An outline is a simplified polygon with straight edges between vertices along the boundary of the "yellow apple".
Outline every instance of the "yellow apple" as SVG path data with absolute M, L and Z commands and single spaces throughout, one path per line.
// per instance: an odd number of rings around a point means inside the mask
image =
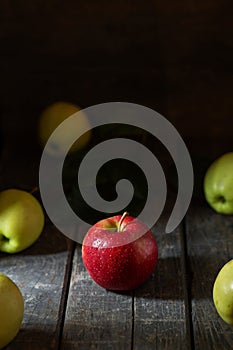
M 24 303 L 22 295 L 18 287 L 11 279 L 4 275 L 5 274 L 0 273 L 0 350 L 4 347 L 13 340 L 13 339 L 17 334 L 20 328 L 23 319 L 24 309 Z
M 50 155 L 55 156 L 59 156 L 65 153 L 69 140 L 70 133 L 76 140 L 75 135 L 77 134 L 77 130 L 81 133 L 85 131 L 85 128 L 91 128 L 87 117 L 83 111 L 77 106 L 71 103 L 67 102 L 55 102 L 44 109 L 39 118 L 39 125 L 38 129 L 40 144 L 44 147 L 54 130 L 66 119 L 75 113 L 80 112 L 78 116 L 77 123 L 72 130 L 68 129 L 64 126 L 62 130 L 58 133 L 56 137 L 46 150 Z M 89 131 L 80 136 L 70 149 L 70 153 L 76 151 L 86 146 L 89 141 L 91 136 L 91 132 Z
M 216 278 L 213 289 L 213 298 L 214 304 L 218 313 L 225 322 L 233 326 L 233 260 L 230 260 L 225 264 L 219 272 Z
M 44 214 L 41 206 L 37 199 L 31 194 L 25 191 L 14 189 L 8 189 L 0 192 L 0 251 L 11 253 L 16 253 L 25 249 L 34 243 L 38 238 L 43 230 L 44 222 Z

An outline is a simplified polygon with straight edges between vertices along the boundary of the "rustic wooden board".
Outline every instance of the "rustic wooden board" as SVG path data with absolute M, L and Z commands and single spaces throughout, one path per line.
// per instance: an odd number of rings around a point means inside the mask
M 76 249 L 73 262 L 73 266 L 65 320 L 64 327 L 62 344 L 61 348 L 65 350 L 74 349 L 86 350 L 87 349 L 98 349 L 127 350 L 131 349 L 132 313 L 132 293 L 119 293 L 108 291 L 100 287 L 90 278 L 83 265 L 81 255 L 81 248 L 79 245 Z
M 0 58 L 1 67 L 0 108 L 0 126 L 4 134 L 0 141 L 4 147 L 0 164 L 0 189 L 10 186 L 22 187 L 29 190 L 38 184 L 38 162 L 40 151 L 37 144 L 37 122 L 41 109 L 55 100 L 68 100 L 84 107 L 108 101 L 125 101 L 139 103 L 153 108 L 169 119 L 182 135 L 193 153 L 213 158 L 232 148 L 232 118 L 229 112 L 233 108 L 232 91 L 232 4 L 229 0 L 179 3 L 149 1 L 144 5 L 139 1 L 97 2 L 93 0 L 81 1 L 71 0 L 67 3 L 43 1 L 19 4 L 2 1 L 0 14 L 1 28 L 0 42 L 3 53 Z M 106 291 L 95 285 L 89 278 L 82 265 L 80 247 L 75 252 L 72 277 L 64 327 L 63 349 L 83 348 L 112 349 L 187 349 L 191 347 L 200 350 L 233 348 L 232 331 L 218 316 L 213 305 L 211 295 L 213 282 L 219 269 L 232 255 L 232 218 L 219 216 L 206 207 L 196 205 L 188 213 L 185 237 L 181 226 L 174 234 L 167 236 L 162 233 L 162 227 L 154 231 L 160 250 L 160 259 L 154 274 L 137 292 L 119 294 Z M 38 242 L 26 251 L 14 256 L 0 254 L 0 268 L 12 277 L 21 287 L 26 299 L 26 308 L 23 329 L 8 349 L 57 349 L 63 325 L 72 259 L 72 246 L 66 247 L 66 240 L 49 224 Z M 189 266 L 187 270 L 187 259 L 186 242 L 188 247 Z M 190 320 L 193 324 L 190 332 Z
M 190 349 L 189 318 L 185 276 L 185 262 L 182 226 L 176 229 L 172 234 L 164 234 L 164 226 L 160 222 L 156 225 L 153 231 L 159 248 L 159 257 L 157 266 L 151 278 L 141 287 L 135 291 L 134 310 L 134 349 Z
M 63 311 L 61 307 L 62 295 L 64 291 L 65 273 L 67 269 L 67 262 L 70 260 L 65 237 L 50 225 L 48 225 L 39 240 L 32 246 L 23 252 L 14 255 L 0 254 L 0 270 L 15 281 L 20 288 L 25 302 L 25 309 L 23 322 L 20 331 L 14 340 L 6 349 L 36 350 L 37 349 L 57 349 L 60 335 L 60 321 Z
M 232 328 L 222 321 L 215 309 L 212 299 L 212 290 L 214 282 L 219 270 L 226 262 L 232 258 L 233 244 L 232 236 L 233 234 L 233 218 L 228 216 L 217 214 L 205 204 L 202 205 L 200 204 L 193 205 L 189 212 L 187 219 L 187 233 L 188 251 L 190 263 L 190 273 L 192 277 L 191 291 L 192 301 L 193 331 L 194 342 L 196 350 L 220 349 L 229 350 L 233 348 L 233 335 Z
M 185 245 L 182 226 L 171 234 L 164 234 L 165 221 L 167 223 L 167 212 L 161 218 L 153 231 L 159 247 L 159 258 L 157 266 L 152 276 L 139 288 L 131 293 L 115 293 L 102 289 L 93 282 L 83 267 L 81 256 L 81 246 L 76 249 L 74 261 L 63 336 L 63 349 L 71 349 L 77 347 L 83 349 L 89 348 L 108 349 L 177 349 L 191 349 L 189 303 L 188 298 L 185 263 L 186 263 Z

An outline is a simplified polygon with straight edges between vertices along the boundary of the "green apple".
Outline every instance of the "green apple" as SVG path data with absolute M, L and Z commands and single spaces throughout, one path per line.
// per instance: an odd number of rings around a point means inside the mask
M 4 275 L 5 274 L 0 273 L 0 349 L 1 349 L 14 339 L 17 334 L 20 328 L 22 322 L 24 311 L 24 301 L 21 293 L 18 287 L 11 279 Z
M 214 284 L 213 291 L 213 299 L 216 309 L 218 313 L 225 322 L 233 326 L 233 260 L 228 261 L 222 268 L 218 274 Z
M 44 223 L 44 214 L 41 206 L 37 199 L 31 194 L 25 191 L 14 189 L 8 189 L 0 192 L 0 251 L 8 253 L 16 253 L 25 249 L 31 245 L 37 240 L 43 229 Z
M 219 213 L 226 214 L 233 214 L 233 151 L 225 154 L 213 162 L 208 169 L 205 175 L 204 182 L 204 189 L 205 197 L 207 201 L 212 208 Z
M 69 143 L 69 139 L 70 135 L 73 135 L 74 140 L 78 130 L 79 131 L 83 132 L 86 128 L 90 129 L 90 124 L 88 119 L 86 115 L 77 105 L 67 102 L 60 101 L 52 104 L 46 107 L 41 114 L 39 118 L 38 133 L 40 144 L 44 147 L 52 133 L 63 121 L 75 113 L 79 112 L 77 121 L 72 129 L 68 128 L 65 124 L 60 131 L 57 131 L 56 138 L 57 139 L 53 138 L 53 142 L 48 145 L 46 149 L 48 153 L 52 156 L 59 156 L 64 154 Z M 86 146 L 90 139 L 91 132 L 89 131 L 80 136 L 70 149 L 70 153 L 76 151 Z

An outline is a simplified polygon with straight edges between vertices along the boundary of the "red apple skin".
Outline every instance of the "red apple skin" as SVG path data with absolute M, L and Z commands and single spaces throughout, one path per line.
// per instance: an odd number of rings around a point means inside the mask
M 100 221 L 90 228 L 84 239 L 82 249 L 82 256 L 84 265 L 88 272 L 95 282 L 104 288 L 110 290 L 132 290 L 140 286 L 143 282 L 147 280 L 154 270 L 158 259 L 158 249 L 156 241 L 151 231 L 140 221 L 130 216 L 125 217 L 121 226 L 123 231 L 115 232 L 109 229 L 116 228 L 120 221 L 122 215 L 118 215 L 111 218 L 105 219 Z

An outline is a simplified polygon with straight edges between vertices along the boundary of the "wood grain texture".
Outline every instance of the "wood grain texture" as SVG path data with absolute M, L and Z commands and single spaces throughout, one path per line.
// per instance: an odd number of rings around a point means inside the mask
M 68 255 L 67 245 L 64 236 L 59 233 L 50 225 L 48 225 L 38 241 L 32 246 L 23 252 L 13 255 L 1 254 L 0 259 L 0 271 L 11 278 L 18 285 L 23 295 L 25 306 L 24 319 L 19 333 L 7 349 L 16 350 L 57 349 L 59 340 L 60 331 L 57 327 L 58 321 L 61 316 L 60 305 Z
M 203 2 L 185 1 L 160 1 L 120 0 L 116 2 L 104 0 L 33 1 L 20 3 L 3 0 L 0 6 L 1 83 L 0 90 L 0 189 L 8 187 L 20 187 L 29 190 L 38 185 L 39 160 L 41 152 L 37 139 L 37 124 L 40 112 L 48 104 L 58 100 L 67 100 L 84 107 L 103 102 L 122 101 L 137 103 L 153 108 L 164 115 L 177 129 L 194 155 L 212 159 L 232 149 L 233 107 L 232 91 L 233 75 L 232 17 L 233 3 L 229 0 L 207 0 Z M 217 273 L 223 264 L 232 257 L 232 217 L 225 217 L 216 214 L 205 205 L 194 203 L 187 216 L 185 238 L 182 226 L 169 236 L 163 233 L 163 223 L 153 230 L 159 246 L 159 261 L 153 276 L 134 293 L 113 293 L 104 290 L 91 281 L 82 264 L 80 246 L 75 251 L 70 289 L 67 297 L 73 247 L 67 245 L 67 241 L 47 220 L 45 230 L 40 239 L 26 251 L 13 256 L 0 254 L 0 269 L 11 277 L 21 287 L 26 303 L 24 323 L 20 333 L 8 348 L 14 350 L 58 349 L 64 320 L 62 349 L 161 349 L 229 350 L 233 348 L 232 330 L 218 317 L 212 302 L 212 286 Z M 197 161 L 197 173 L 201 170 Z M 63 320 L 67 299 L 67 310 Z
M 132 313 L 132 293 L 118 293 L 105 290 L 96 284 L 89 276 L 83 265 L 81 257 L 81 248 L 79 245 L 76 249 L 73 262 L 73 267 L 65 320 L 63 334 L 62 344 L 61 348 L 65 350 L 76 349 L 98 349 L 127 350 L 131 349 Z
M 220 269 L 226 262 L 232 258 L 233 245 L 232 241 L 233 227 L 233 222 L 232 217 L 217 214 L 205 205 L 196 204 L 191 207 L 187 219 L 187 235 L 188 251 L 190 263 L 190 272 L 192 276 L 191 292 L 192 302 L 193 330 L 195 349 L 199 350 L 218 349 L 229 350 L 233 348 L 233 337 L 232 328 L 222 321 L 215 309 L 212 298 L 212 290 L 215 279 Z
M 163 220 L 160 219 L 153 230 L 159 249 L 159 257 L 157 265 L 153 275 L 142 287 L 135 291 L 134 310 L 134 337 L 133 348 L 138 350 L 141 349 L 190 349 L 189 316 L 186 309 L 187 305 L 185 290 L 186 286 L 184 278 L 185 273 L 184 268 L 182 238 L 183 232 L 181 226 L 171 234 L 165 234 L 164 230 L 165 219 L 163 215 Z

